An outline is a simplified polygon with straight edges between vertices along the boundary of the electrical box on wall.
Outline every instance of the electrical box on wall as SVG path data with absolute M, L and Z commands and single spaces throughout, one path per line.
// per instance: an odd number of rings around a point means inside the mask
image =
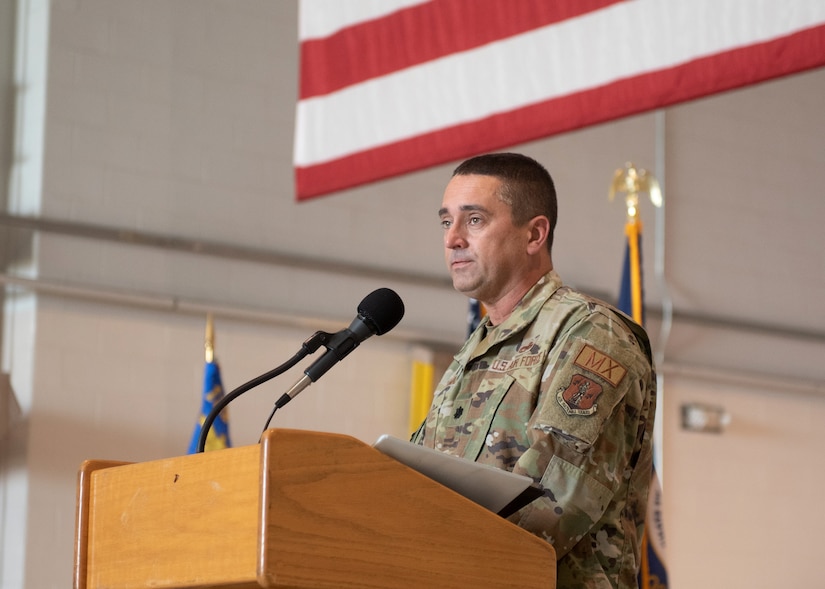
M 681 418 L 682 428 L 689 431 L 712 433 L 722 433 L 729 424 L 731 420 L 730 414 L 723 407 L 701 403 L 686 403 L 681 406 Z

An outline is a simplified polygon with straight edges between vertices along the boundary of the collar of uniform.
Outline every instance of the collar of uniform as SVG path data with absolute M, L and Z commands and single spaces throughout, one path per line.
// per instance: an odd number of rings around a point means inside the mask
M 562 282 L 555 270 L 551 270 L 537 281 L 524 296 L 507 319 L 497 326 L 490 326 L 489 317 L 485 317 L 455 357 L 455 360 L 464 365 L 475 358 L 484 355 L 490 348 L 504 340 L 508 339 L 512 334 L 522 330 L 533 321 L 546 301 L 562 286 Z

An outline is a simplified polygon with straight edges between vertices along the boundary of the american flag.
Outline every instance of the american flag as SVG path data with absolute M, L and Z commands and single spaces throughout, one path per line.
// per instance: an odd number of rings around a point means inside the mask
M 299 25 L 300 55 L 300 94 L 297 108 L 294 153 L 297 199 L 304 199 L 474 155 L 825 65 L 825 2 L 808 0 L 763 1 L 745 0 L 428 0 L 300 0 Z

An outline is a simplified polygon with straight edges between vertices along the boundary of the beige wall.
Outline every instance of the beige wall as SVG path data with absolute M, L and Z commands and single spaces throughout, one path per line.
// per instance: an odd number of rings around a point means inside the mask
M 200 401 L 205 310 L 216 311 L 217 349 L 227 390 L 284 362 L 315 329 L 339 329 L 351 320 L 362 297 L 381 285 L 396 289 L 405 301 L 408 315 L 393 333 L 371 339 L 275 416 L 275 426 L 347 433 L 369 442 L 382 433 L 406 436 L 410 362 L 417 345 L 453 350 L 464 337 L 465 302 L 443 278 L 438 226 L 435 213 L 450 166 L 299 205 L 292 200 L 291 143 L 297 79 L 296 3 L 291 1 L 139 0 L 33 2 L 50 8 L 42 194 L 9 194 L 19 213 L 34 212 L 76 228 L 84 224 L 243 248 L 247 260 L 54 232 L 6 232 L 4 245 L 34 253 L 31 279 L 6 295 L 2 369 L 10 372 L 26 418 L 2 444 L 0 585 L 5 589 L 67 588 L 71 580 L 76 469 L 89 457 L 142 461 L 184 453 Z M 673 589 L 815 586 L 821 581 L 815 554 L 823 519 L 812 493 L 825 482 L 820 465 L 825 407 L 822 343 L 676 323 L 669 340 L 664 364 L 665 508 Z M 596 160 L 606 170 L 632 152 L 652 157 L 654 119 L 645 116 L 527 146 L 560 164 L 559 182 L 571 199 Z M 296 370 L 246 394 L 231 406 L 231 432 L 236 445 L 255 443 L 274 400 L 298 378 Z M 589 235 L 566 216 L 560 224 L 558 265 L 587 282 L 587 268 L 576 274 L 574 255 L 595 258 L 614 237 Z M 724 435 L 686 433 L 679 427 L 679 406 L 692 400 L 723 404 L 734 419 Z M 253 252 L 284 252 L 286 259 L 249 260 Z M 680 173 L 677 147 L 669 165 Z
M 819 587 L 823 577 L 817 566 L 818 536 L 825 522 L 825 511 L 819 507 L 818 494 L 823 482 L 822 466 L 825 437 L 821 424 L 825 409 L 822 387 L 794 386 L 793 382 L 756 379 L 743 374 L 735 378 L 719 373 L 703 375 L 697 371 L 673 371 L 665 380 L 665 482 L 664 493 L 669 559 L 674 588 Z M 679 407 L 684 403 L 704 403 L 725 408 L 732 420 L 723 434 L 689 432 L 680 428 Z

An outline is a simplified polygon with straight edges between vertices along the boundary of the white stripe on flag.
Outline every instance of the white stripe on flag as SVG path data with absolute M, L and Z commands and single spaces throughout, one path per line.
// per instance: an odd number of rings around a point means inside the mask
M 349 26 L 368 20 L 380 18 L 404 8 L 424 3 L 429 0 L 301 0 L 299 4 L 299 37 L 301 41 L 316 38 L 323 38 Z
M 311 166 L 372 148 L 598 86 L 617 80 L 664 69 L 702 57 L 780 37 L 825 22 L 825 1 L 790 0 L 780 3 L 768 0 L 689 0 L 665 2 L 658 0 L 636 0 L 620 3 L 576 18 L 350 86 L 333 93 L 298 102 L 294 159 L 296 166 Z M 309 4 L 302 12 L 307 19 L 316 17 Z

